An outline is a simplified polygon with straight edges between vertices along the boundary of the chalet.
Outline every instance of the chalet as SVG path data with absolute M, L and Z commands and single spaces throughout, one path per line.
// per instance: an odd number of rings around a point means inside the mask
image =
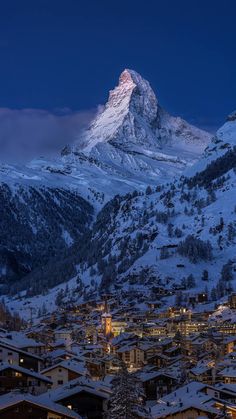
M 134 345 L 130 344 L 132 345 L 127 345 L 120 347 L 117 351 L 117 353 L 119 357 L 128 367 L 129 368 L 139 368 L 144 365 L 144 350 L 136 345 L 137 344 Z
M 30 393 L 37 395 L 45 392 L 52 386 L 52 381 L 43 375 L 33 371 L 20 367 L 16 365 L 11 365 L 7 363 L 0 363 L 0 393 L 6 393 L 14 389 L 18 389 L 25 390 Z
M 142 351 L 143 349 L 144 355 L 144 361 L 145 361 L 157 352 L 156 345 L 156 343 L 151 342 L 153 341 L 146 340 L 140 341 L 142 342 L 137 341 L 136 344 Z
M 55 349 L 55 350 L 50 352 L 47 354 L 47 358 L 49 361 L 50 362 L 59 362 L 65 360 L 69 360 L 75 357 L 76 355 L 76 353 L 74 352 L 68 351 L 64 349 Z
M 143 327 L 143 332 L 145 336 L 166 336 L 167 332 L 167 327 L 166 322 L 162 321 L 163 322 L 160 321 L 156 322 L 149 322 L 144 324 Z
M 235 404 L 236 402 L 236 391 L 235 384 L 232 385 L 228 384 L 218 384 L 217 388 L 214 388 L 215 392 L 215 396 L 217 391 L 218 393 L 217 395 L 219 399 L 227 401 L 229 403 Z
M 236 384 L 236 365 L 232 365 L 227 367 L 222 370 L 217 374 L 220 380 L 221 382 L 222 380 L 223 379 L 224 384 Z
M 148 359 L 149 364 L 155 365 L 156 366 L 160 368 L 164 368 L 170 365 L 171 361 L 172 362 L 174 361 L 168 356 L 161 353 L 159 353 L 154 355 Z
M 12 331 L 1 336 L 0 341 L 7 344 L 11 345 L 30 353 L 40 356 L 46 352 L 46 346 L 43 342 L 38 342 L 32 338 L 28 338 L 24 333 Z
M 12 365 L 18 365 L 22 367 L 27 369 L 31 369 L 38 372 L 43 364 L 43 362 L 42 358 L 29 352 L 23 350 L 16 347 L 3 342 L 0 342 L 0 362 L 7 362 Z
M 142 383 L 147 400 L 156 400 L 157 397 L 162 397 L 167 394 L 168 394 L 176 389 L 178 385 L 178 379 L 172 375 L 159 371 L 152 371 L 148 372 L 141 372 L 138 376 Z
M 174 419 L 172 418 L 181 419 L 187 419 L 192 418 L 194 419 L 198 417 L 210 418 L 212 419 L 218 417 L 219 411 L 214 405 L 215 401 L 211 395 L 207 395 L 204 391 L 206 387 L 205 385 L 199 382 L 194 382 L 194 381 L 175 390 L 174 391 L 158 400 L 157 404 L 154 405 L 151 410 L 152 416 L 153 419 Z
M 112 373 L 116 373 L 119 368 L 118 365 L 117 359 L 115 356 L 111 355 L 107 355 L 105 358 L 104 356 L 102 360 L 101 360 L 103 375 L 106 375 Z
M 225 337 L 225 339 L 224 339 L 222 344 L 224 348 L 224 353 L 227 354 L 234 351 L 234 347 L 236 346 L 236 336 L 227 336 L 229 337 Z
M 63 361 L 54 365 L 51 366 L 41 371 L 41 374 L 46 377 L 52 381 L 52 388 L 56 388 L 57 386 L 65 384 L 70 381 L 80 377 L 88 375 L 88 371 L 84 365 L 85 364 L 81 363 L 71 360 L 67 360 L 69 361 Z
M 45 400 L 35 396 L 27 394 L 18 394 L 13 392 L 0 396 L 0 419 L 43 419 L 81 419 L 80 415 L 70 409 L 53 402 L 50 400 Z
M 104 369 L 103 358 L 101 359 L 94 357 L 95 358 L 90 358 L 84 362 L 89 372 L 89 374 L 93 379 L 97 379 L 101 378 L 104 374 Z
M 181 347 L 177 345 L 173 345 L 173 346 L 169 348 L 164 351 L 163 350 L 163 354 L 168 356 L 170 358 L 175 358 L 179 356 L 180 354 L 181 356 Z
M 229 307 L 232 309 L 236 309 L 236 293 L 232 293 L 229 297 L 228 302 L 229 300 Z
M 111 389 L 102 382 L 100 381 L 93 381 L 85 377 L 75 380 L 74 380 L 67 384 L 50 391 L 42 398 L 47 397 L 47 400 L 51 400 L 62 405 L 67 407 L 78 413 L 83 417 L 89 419 L 102 419 L 105 415 L 107 408 L 108 401 L 111 395 Z
M 72 338 L 72 334 L 71 330 L 67 329 L 59 329 L 59 328 L 55 330 L 54 333 L 55 342 L 61 343 L 60 344 L 65 346 L 67 350 L 70 350 L 71 348 Z
M 204 361 L 199 361 L 198 364 L 189 371 L 189 379 L 199 381 L 206 384 L 214 384 L 215 382 L 215 369 L 211 362 L 203 360 Z
M 216 407 L 192 402 L 186 404 L 180 401 L 180 402 L 170 406 L 154 406 L 152 409 L 152 419 L 186 419 L 205 418 L 203 419 L 210 418 L 208 419 L 218 418 L 219 411 Z

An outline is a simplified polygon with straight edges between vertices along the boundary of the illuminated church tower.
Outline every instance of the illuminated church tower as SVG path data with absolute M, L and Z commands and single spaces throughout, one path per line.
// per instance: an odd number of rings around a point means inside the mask
M 105 299 L 105 303 L 104 312 L 102 315 L 102 324 L 103 332 L 105 337 L 108 338 L 111 336 L 112 330 L 112 318 L 111 313 L 109 313 L 108 305 L 107 303 L 107 299 Z

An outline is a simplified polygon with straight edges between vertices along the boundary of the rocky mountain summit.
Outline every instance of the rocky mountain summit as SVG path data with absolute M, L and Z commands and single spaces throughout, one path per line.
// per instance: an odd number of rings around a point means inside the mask
M 176 118 L 172 117 L 161 108 L 155 95 L 148 81 L 144 79 L 135 71 L 126 69 L 121 73 L 118 86 L 114 90 L 110 91 L 109 98 L 102 113 L 98 115 L 89 128 L 84 133 L 79 144 L 80 149 L 86 154 L 90 154 L 94 147 L 98 147 L 103 143 L 108 143 L 113 146 L 125 151 L 139 151 L 145 154 L 145 150 L 151 150 L 155 151 L 163 149 L 166 146 L 178 146 L 174 142 L 178 143 L 183 142 L 186 146 L 191 145 L 192 148 L 202 151 L 209 141 L 211 136 L 207 133 L 190 125 L 180 118 Z
M 64 150 L 63 155 L 67 155 L 66 161 L 70 160 L 71 155 L 76 155 L 78 159 L 91 160 L 111 175 L 116 175 L 134 182 L 138 177 L 140 181 L 144 181 L 147 176 L 150 182 L 157 182 L 159 177 L 163 182 L 169 176 L 173 176 L 180 173 L 187 167 L 192 165 L 200 156 L 211 139 L 212 135 L 189 124 L 181 118 L 170 116 L 166 111 L 162 109 L 148 81 L 144 79 L 135 71 L 126 69 L 121 73 L 118 86 L 110 92 L 108 100 L 103 110 L 83 133 L 73 146 Z

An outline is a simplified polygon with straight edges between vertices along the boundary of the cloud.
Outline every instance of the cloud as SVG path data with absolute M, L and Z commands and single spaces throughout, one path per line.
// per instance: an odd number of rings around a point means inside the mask
M 60 151 L 65 144 L 72 143 L 78 137 L 81 130 L 86 127 L 97 112 L 96 110 L 82 111 L 71 111 L 69 108 L 57 109 L 50 111 L 39 109 L 18 109 L 0 108 L 0 158 L 1 162 L 10 161 L 15 162 L 26 161 L 41 155 L 54 154 Z

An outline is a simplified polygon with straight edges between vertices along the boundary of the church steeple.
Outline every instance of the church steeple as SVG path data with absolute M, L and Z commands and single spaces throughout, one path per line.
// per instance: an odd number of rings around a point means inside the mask
M 107 296 L 105 296 L 104 312 L 102 315 L 102 320 L 103 332 L 105 337 L 108 338 L 111 336 L 112 330 L 112 316 L 110 312 L 109 311 L 108 303 L 107 300 Z

